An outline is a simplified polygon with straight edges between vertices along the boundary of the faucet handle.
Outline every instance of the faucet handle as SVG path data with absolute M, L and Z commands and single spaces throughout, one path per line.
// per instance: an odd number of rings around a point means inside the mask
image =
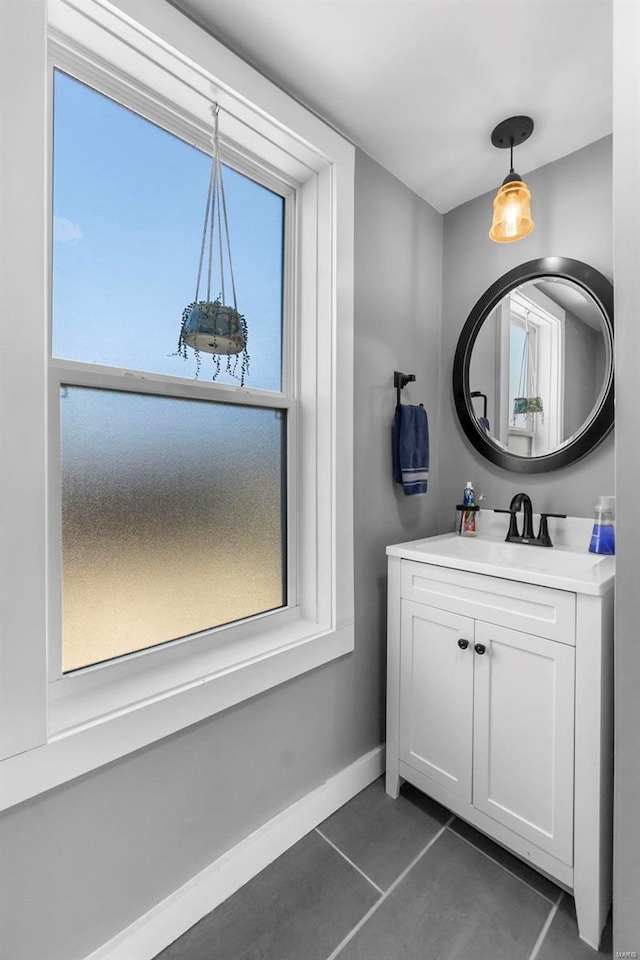
M 564 519 L 568 515 L 564 514 L 541 513 L 540 518 L 540 525 L 537 540 L 538 544 L 542 546 L 553 546 L 548 530 L 547 520 L 549 517 L 554 518 L 559 518 Z

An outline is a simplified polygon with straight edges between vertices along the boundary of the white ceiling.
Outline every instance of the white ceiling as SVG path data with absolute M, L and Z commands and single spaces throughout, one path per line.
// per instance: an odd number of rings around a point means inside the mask
M 515 150 L 514 166 L 521 175 L 603 137 L 612 131 L 612 0 L 172 0 L 242 57 L 317 113 L 442 213 L 499 185 L 508 171 L 508 151 L 491 147 L 490 132 L 499 121 L 512 115 L 527 114 L 535 120 L 535 131 L 529 141 Z

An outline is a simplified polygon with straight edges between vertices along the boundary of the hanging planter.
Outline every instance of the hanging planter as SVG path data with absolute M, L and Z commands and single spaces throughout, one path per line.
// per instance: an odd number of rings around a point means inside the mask
M 542 398 L 538 396 L 534 397 L 514 397 L 513 416 L 539 413 L 543 413 L 543 405 Z
M 196 350 L 224 355 L 234 355 L 242 352 L 246 345 L 246 322 L 244 316 L 232 307 L 224 305 L 217 299 L 213 301 L 202 301 L 190 304 L 183 312 L 183 326 L 181 332 L 181 339 L 184 344 Z
M 215 104 L 212 108 L 213 119 L 213 154 L 194 300 L 183 311 L 177 352 L 187 360 L 189 347 L 194 351 L 196 359 L 196 379 L 200 373 L 201 352 L 210 353 L 215 357 L 212 377 L 215 381 L 221 369 L 220 356 L 227 356 L 225 371 L 240 380 L 242 386 L 248 373 L 249 357 L 247 350 L 248 333 L 245 317 L 238 311 L 235 283 L 232 262 L 228 218 L 219 146 L 218 123 L 219 106 Z M 206 253 L 207 275 L 206 299 L 198 299 Z M 211 282 L 216 270 L 220 283 L 220 292 L 214 300 L 211 296 Z M 225 273 L 230 281 L 232 305 L 226 302 Z M 236 372 L 240 360 L 240 372 Z M 214 256 L 217 239 L 217 250 Z
M 514 397 L 512 417 L 512 421 L 515 425 L 515 418 L 519 415 L 530 416 L 539 414 L 544 423 L 544 411 L 542 397 L 536 394 L 536 371 L 531 349 L 528 312 L 525 319 L 525 336 L 522 355 L 518 391 L 521 395 Z M 524 395 L 528 390 L 532 394 L 528 396 Z

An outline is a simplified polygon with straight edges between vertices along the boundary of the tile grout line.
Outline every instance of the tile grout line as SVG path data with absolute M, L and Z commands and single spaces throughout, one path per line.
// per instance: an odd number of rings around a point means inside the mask
M 447 822 L 438 831 L 425 847 L 414 859 L 396 879 L 347 935 L 343 939 L 326 960 L 334 960 L 348 943 L 364 925 L 378 908 L 387 898 L 418 862 L 427 852 L 445 831 L 455 817 L 452 815 Z
M 561 901 L 564 895 L 564 891 L 560 891 L 559 895 L 555 902 L 552 906 L 545 922 L 529 957 L 528 960 L 535 960 L 539 952 L 545 937 L 557 912 Z
M 531 890 L 539 895 L 549 903 L 553 905 L 554 901 L 550 897 L 538 890 L 525 880 L 495 859 L 483 850 L 475 845 L 472 841 L 462 836 L 455 831 L 451 830 L 449 831 L 459 839 L 466 843 L 474 849 L 510 875 L 521 882 Z
M 344 853 L 342 850 L 325 835 L 321 832 L 319 828 L 315 828 L 315 832 L 333 848 L 337 852 L 359 873 L 383 896 L 384 892 L 361 868 L 360 868 L 348 857 Z

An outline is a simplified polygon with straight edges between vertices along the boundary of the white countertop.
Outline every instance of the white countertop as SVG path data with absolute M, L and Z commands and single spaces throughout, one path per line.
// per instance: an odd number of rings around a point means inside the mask
M 514 543 L 505 543 L 504 517 L 500 527 L 493 521 L 488 524 L 485 533 L 474 537 L 462 537 L 453 533 L 387 546 L 387 555 L 475 573 L 590 595 L 602 595 L 613 587 L 615 574 L 615 557 L 597 555 L 588 552 L 588 545 L 592 522 L 581 518 L 569 518 L 565 521 L 554 520 L 556 529 L 550 532 L 555 544 L 552 548 Z M 581 541 L 580 546 L 565 540 Z

